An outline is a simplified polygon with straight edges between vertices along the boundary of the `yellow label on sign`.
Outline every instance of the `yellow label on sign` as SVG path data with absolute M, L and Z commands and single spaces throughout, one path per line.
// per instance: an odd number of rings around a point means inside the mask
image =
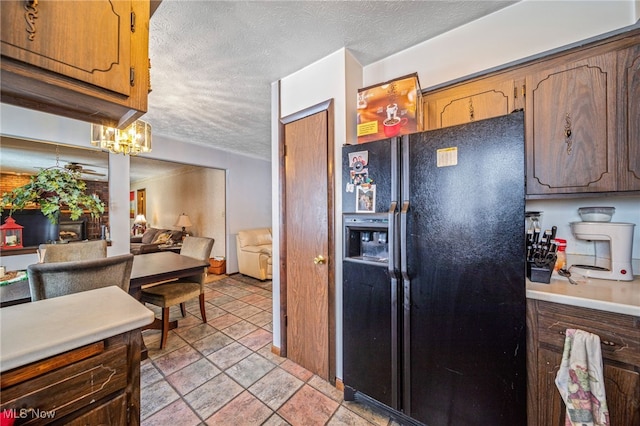
M 362 123 L 357 125 L 357 136 L 362 136 L 366 135 L 375 134 L 378 132 L 378 121 L 369 121 L 371 122 Z
M 444 167 L 457 165 L 457 161 L 458 147 L 451 147 L 449 148 L 437 149 L 437 167 Z

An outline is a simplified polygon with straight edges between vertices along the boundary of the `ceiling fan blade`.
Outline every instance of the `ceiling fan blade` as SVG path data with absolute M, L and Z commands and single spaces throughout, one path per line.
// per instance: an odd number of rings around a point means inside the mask
M 101 173 L 91 170 L 90 170 L 85 169 L 80 172 L 83 174 L 98 176 L 106 176 L 106 174 Z

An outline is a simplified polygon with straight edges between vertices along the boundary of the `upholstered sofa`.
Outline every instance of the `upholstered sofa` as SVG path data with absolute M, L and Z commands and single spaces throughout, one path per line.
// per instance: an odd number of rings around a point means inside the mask
M 238 267 L 241 274 L 253 277 L 261 280 L 272 279 L 272 238 L 271 229 L 267 228 L 254 229 L 239 231 L 236 237 L 237 247 Z
M 170 240 L 176 242 L 182 240 L 182 232 L 179 230 L 173 230 L 153 228 L 149 228 L 141 235 L 131 236 L 130 241 L 130 252 L 135 255 L 155 252 L 160 251 L 158 245 L 165 244 Z

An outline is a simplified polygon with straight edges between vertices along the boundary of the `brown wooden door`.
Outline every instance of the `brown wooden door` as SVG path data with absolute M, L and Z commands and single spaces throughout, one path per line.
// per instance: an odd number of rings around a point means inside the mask
M 330 272 L 333 263 L 329 261 L 332 222 L 329 213 L 332 206 L 332 187 L 329 183 L 331 140 L 329 118 L 329 111 L 324 110 L 288 123 L 284 125 L 285 160 L 285 190 L 284 235 L 286 251 L 285 257 L 286 325 L 286 354 L 288 358 L 327 380 L 331 380 L 331 328 L 333 324 L 330 314 L 331 293 Z

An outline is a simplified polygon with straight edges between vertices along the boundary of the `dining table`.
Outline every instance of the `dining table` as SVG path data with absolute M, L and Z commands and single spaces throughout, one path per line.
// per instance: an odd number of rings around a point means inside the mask
M 130 281 L 129 294 L 140 301 L 142 286 L 173 280 L 202 273 L 204 268 L 209 266 L 209 262 L 193 258 L 169 251 L 161 251 L 157 252 L 137 255 L 134 258 Z
M 129 294 L 140 301 L 142 286 L 173 280 L 201 273 L 205 267 L 209 266 L 208 262 L 200 260 L 168 251 L 163 251 L 139 255 L 134 257 L 130 281 Z M 0 288 L 0 306 L 4 307 L 23 303 L 27 303 L 31 301 L 29 285 L 26 275 L 26 271 L 15 271 L 23 273 L 16 282 L 3 282 Z

